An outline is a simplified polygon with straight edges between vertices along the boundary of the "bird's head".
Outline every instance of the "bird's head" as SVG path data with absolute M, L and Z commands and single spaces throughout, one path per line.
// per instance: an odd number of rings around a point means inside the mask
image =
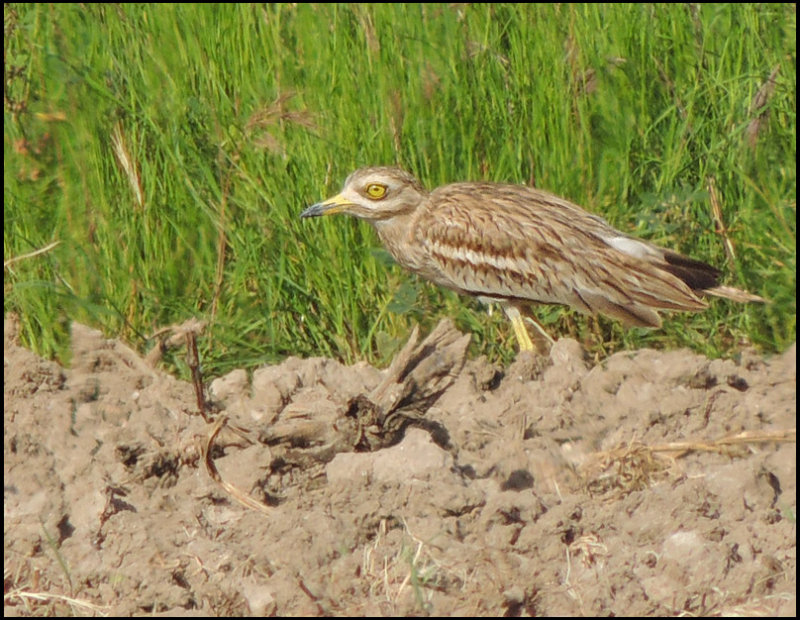
M 413 211 L 424 200 L 428 193 L 412 175 L 398 168 L 390 167 L 370 167 L 357 170 L 348 177 L 341 192 L 337 195 L 329 199 L 311 206 L 301 213 L 299 217 L 306 218 L 338 213 L 343 213 L 375 222 Z

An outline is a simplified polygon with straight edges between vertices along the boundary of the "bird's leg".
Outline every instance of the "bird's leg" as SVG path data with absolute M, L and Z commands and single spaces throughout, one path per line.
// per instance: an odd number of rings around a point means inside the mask
M 532 316 L 525 316 L 524 319 L 531 323 L 536 329 L 546 344 L 545 349 L 549 351 L 549 348 L 555 344 L 555 340 L 549 335 L 545 329 L 537 319 Z
M 533 351 L 536 349 L 526 329 L 523 319 L 519 310 L 516 306 L 503 304 L 503 308 L 507 316 L 510 320 L 519 344 L 520 351 Z
M 544 328 L 534 317 L 527 315 L 523 317 L 519 307 L 509 304 L 503 304 L 503 308 L 507 316 L 510 320 L 520 347 L 520 351 L 538 351 L 546 354 L 555 342 L 549 335 Z M 535 338 L 540 346 L 537 346 L 531 338 L 525 324 L 526 320 L 532 324 L 538 332 L 539 338 Z
M 523 320 L 518 311 L 517 311 L 516 316 L 511 319 L 512 324 L 520 347 L 520 351 L 535 351 L 536 347 L 529 335 Z

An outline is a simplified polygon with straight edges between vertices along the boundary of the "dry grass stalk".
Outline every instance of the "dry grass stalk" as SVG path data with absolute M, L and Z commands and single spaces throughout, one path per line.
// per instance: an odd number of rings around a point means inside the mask
M 727 436 L 712 440 L 690 440 L 647 445 L 634 441 L 610 450 L 595 453 L 583 467 L 587 488 L 591 494 L 603 494 L 615 490 L 624 495 L 649 487 L 655 480 L 668 472 L 672 467 L 677 459 L 694 452 L 715 452 L 733 457 L 741 454 L 741 449 L 752 444 L 796 442 L 796 428 L 783 430 L 771 431 L 744 431 L 735 435 Z
M 12 264 L 19 261 L 37 256 L 45 253 L 51 250 L 59 245 L 62 241 L 55 241 L 43 247 L 28 253 L 14 257 L 9 258 L 8 260 L 4 261 L 4 269 L 8 268 Z
M 734 265 L 736 257 L 734 247 L 723 218 L 721 205 L 717 191 L 714 177 L 709 177 L 707 184 L 716 231 L 723 239 L 724 243 L 724 247 L 729 263 Z
M 755 148 L 761 128 L 767 119 L 768 113 L 767 105 L 776 87 L 776 79 L 779 72 L 780 66 L 776 65 L 765 82 L 761 86 L 754 97 L 749 110 L 750 115 L 755 115 L 748 125 L 745 133 L 748 139 L 748 143 L 751 148 Z
M 144 208 L 143 194 L 141 178 L 138 168 L 134 160 L 131 156 L 128 148 L 121 124 L 119 123 L 115 125 L 111 135 L 111 141 L 115 156 L 120 166 L 125 173 L 127 177 L 133 193 L 136 204 L 140 210 Z

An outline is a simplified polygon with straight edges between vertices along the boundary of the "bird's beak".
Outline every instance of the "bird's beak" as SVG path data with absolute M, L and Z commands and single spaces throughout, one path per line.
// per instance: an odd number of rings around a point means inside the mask
M 346 212 L 348 208 L 355 205 L 340 194 L 327 200 L 313 205 L 309 207 L 300 214 L 300 218 L 305 218 L 316 217 L 324 215 Z

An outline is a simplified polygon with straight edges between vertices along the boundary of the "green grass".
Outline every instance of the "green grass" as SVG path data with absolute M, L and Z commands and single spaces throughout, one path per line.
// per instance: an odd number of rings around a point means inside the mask
M 460 328 L 474 332 L 473 351 L 508 362 L 516 346 L 500 312 L 488 315 L 477 303 L 423 282 L 391 264 L 368 225 L 345 218 L 299 221 L 302 208 L 336 192 L 349 172 L 363 165 L 399 163 L 431 187 L 460 179 L 536 183 L 603 215 L 618 228 L 725 268 L 725 282 L 772 299 L 767 307 L 715 301 L 707 313 L 669 316 L 662 330 L 625 330 L 612 321 L 592 320 L 554 307 L 537 312 L 553 334 L 577 336 L 599 356 L 621 348 L 687 346 L 711 356 L 729 355 L 748 342 L 767 352 L 784 350 L 796 337 L 796 15 L 794 5 L 67 5 L 5 5 L 4 260 L 59 242 L 55 248 L 5 266 L 4 311 L 20 314 L 23 340 L 44 355 L 67 358 L 70 321 L 82 321 L 146 350 L 155 331 L 193 316 L 210 321 L 201 349 L 207 376 L 296 354 L 385 363 L 416 322 L 426 331 L 442 316 L 453 316 Z M 709 186 L 712 179 L 736 259 L 726 257 L 724 236 L 716 232 Z

